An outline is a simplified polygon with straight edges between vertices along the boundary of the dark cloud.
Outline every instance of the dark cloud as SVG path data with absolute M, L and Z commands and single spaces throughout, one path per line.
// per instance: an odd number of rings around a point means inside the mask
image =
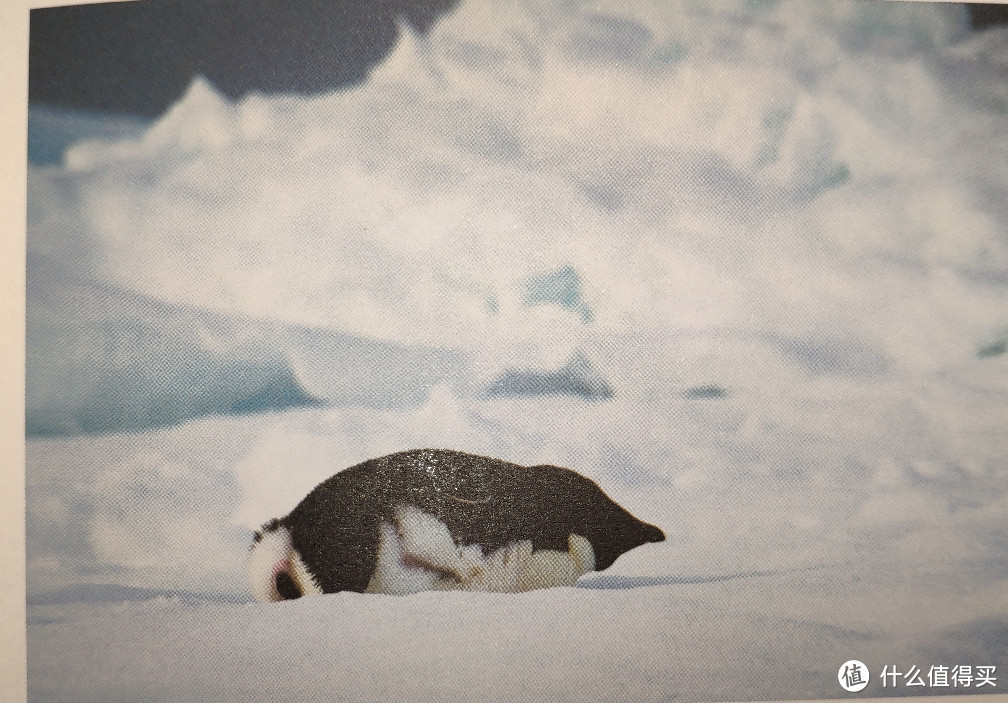
M 1008 5 L 1004 4 L 984 3 L 969 3 L 967 7 L 970 15 L 971 27 L 976 30 L 981 30 L 992 26 L 1008 24 Z
M 400 24 L 424 33 L 440 15 L 454 7 L 457 0 L 213 0 L 154 0 L 148 1 L 38 9 L 31 11 L 30 34 L 29 97 L 31 102 L 99 111 L 111 111 L 147 116 L 159 115 L 182 94 L 195 75 L 203 75 L 233 99 L 252 91 L 319 93 L 363 80 L 372 66 L 382 59 L 396 43 Z
M 32 102 L 72 108 L 148 116 L 159 115 L 180 96 L 196 74 L 206 76 L 225 94 L 235 99 L 251 91 L 317 93 L 360 82 L 396 43 L 400 24 L 425 33 L 440 16 L 457 6 L 458 0 L 144 0 L 133 2 L 37 9 L 31 12 L 29 96 Z M 600 19 L 580 41 L 600 41 L 612 34 L 624 42 L 612 49 L 621 56 L 634 50 L 643 28 L 631 31 Z M 977 30 L 1008 22 L 1008 5 L 969 4 L 972 27 Z

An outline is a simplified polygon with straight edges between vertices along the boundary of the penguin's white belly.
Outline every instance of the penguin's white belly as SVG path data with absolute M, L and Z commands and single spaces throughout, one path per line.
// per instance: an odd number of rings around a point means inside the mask
M 365 592 L 398 595 L 439 590 L 518 592 L 554 586 L 572 586 L 581 575 L 595 568 L 594 551 L 589 541 L 580 535 L 570 535 L 568 539 L 569 551 L 545 550 L 533 551 L 531 541 L 514 541 L 485 556 L 480 545 L 457 545 L 445 523 L 411 505 L 397 506 L 393 523 L 382 523 L 375 570 Z

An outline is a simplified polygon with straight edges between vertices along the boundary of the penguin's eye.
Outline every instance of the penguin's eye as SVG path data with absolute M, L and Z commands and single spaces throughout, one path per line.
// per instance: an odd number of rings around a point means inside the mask
M 289 574 L 285 572 L 281 572 L 276 575 L 275 582 L 276 589 L 279 595 L 285 600 L 301 598 L 302 594 L 300 590 Z

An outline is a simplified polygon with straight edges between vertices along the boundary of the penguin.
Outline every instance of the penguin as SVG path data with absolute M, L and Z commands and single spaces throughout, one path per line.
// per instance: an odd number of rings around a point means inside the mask
M 638 519 L 607 496 L 596 483 L 569 469 L 548 465 L 528 466 L 452 450 L 417 449 L 372 459 L 345 469 L 318 485 L 286 516 L 271 520 L 255 532 L 248 560 L 248 573 L 253 594 L 259 601 L 278 601 L 344 591 L 398 595 L 441 590 L 516 592 L 573 584 L 583 574 L 608 568 L 619 556 L 638 546 L 666 540 L 661 529 Z

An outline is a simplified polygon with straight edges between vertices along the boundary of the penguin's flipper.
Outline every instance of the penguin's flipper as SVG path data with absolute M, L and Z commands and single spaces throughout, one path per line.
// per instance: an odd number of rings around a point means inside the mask
M 455 578 L 464 583 L 474 575 L 482 560 L 474 558 L 459 548 L 445 523 L 434 516 L 408 504 L 402 504 L 395 507 L 395 523 L 404 560 L 418 564 Z
M 378 593 L 390 595 L 406 595 L 434 589 L 442 577 L 435 571 L 419 565 L 410 565 L 404 557 L 397 528 L 389 523 L 383 523 L 380 527 L 380 538 L 375 569 L 364 591 L 368 593 Z

